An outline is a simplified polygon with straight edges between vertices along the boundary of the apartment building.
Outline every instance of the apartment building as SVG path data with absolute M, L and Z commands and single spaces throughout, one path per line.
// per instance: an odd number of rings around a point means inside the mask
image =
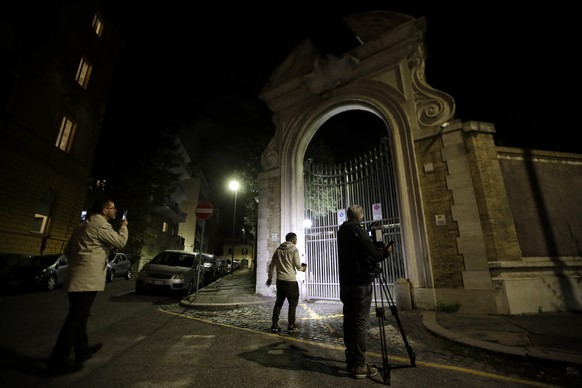
M 0 253 L 45 254 L 60 252 L 74 228 L 80 221 L 88 188 L 89 177 L 101 129 L 116 63 L 123 44 L 119 33 L 103 10 L 99 1 L 76 2 L 27 2 L 4 9 L 0 18 L 0 144 Z

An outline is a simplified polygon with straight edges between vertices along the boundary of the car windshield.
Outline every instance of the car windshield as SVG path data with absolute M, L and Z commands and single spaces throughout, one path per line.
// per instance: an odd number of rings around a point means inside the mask
M 149 262 L 152 264 L 159 264 L 172 266 L 189 267 L 193 267 L 195 255 L 181 254 L 173 252 L 162 252 L 155 257 Z

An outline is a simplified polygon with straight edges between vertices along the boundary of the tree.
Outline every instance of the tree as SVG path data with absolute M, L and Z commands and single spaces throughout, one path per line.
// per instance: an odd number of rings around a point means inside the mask
M 331 147 L 322 140 L 316 139 L 310 143 L 305 155 L 304 172 L 305 202 L 305 208 L 311 219 L 316 219 L 326 216 L 331 212 L 335 211 L 337 207 L 337 200 L 340 191 L 335 184 L 331 185 L 330 178 L 321 173 L 325 166 L 333 166 L 336 161 Z
M 88 199 L 106 194 L 116 202 L 116 206 L 121 209 L 128 209 L 128 218 L 131 224 L 131 231 L 126 249 L 131 253 L 133 262 L 141 255 L 141 248 L 151 240 L 156 238 L 155 234 L 151 233 L 152 228 L 151 219 L 152 209 L 167 204 L 171 196 L 177 188 L 180 181 L 180 175 L 175 169 L 184 163 L 179 151 L 179 145 L 176 134 L 170 129 L 142 133 L 137 143 L 132 136 L 122 139 L 121 149 L 132 150 L 132 152 L 114 153 L 108 152 L 98 153 L 98 158 L 91 175 L 101 182 L 101 186 L 92 188 Z

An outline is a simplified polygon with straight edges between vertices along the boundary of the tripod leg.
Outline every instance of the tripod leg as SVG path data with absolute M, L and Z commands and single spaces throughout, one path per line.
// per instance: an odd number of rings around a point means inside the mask
M 415 354 L 407 340 L 407 338 L 404 332 L 400 319 L 398 315 L 397 308 L 394 304 L 390 308 L 392 314 L 395 318 L 396 321 L 408 354 L 411 365 L 411 366 L 415 367 L 416 366 L 416 362 L 415 361 L 416 357 Z
M 380 337 L 380 342 L 382 358 L 382 367 L 378 368 L 382 376 L 385 385 L 390 385 L 390 374 L 391 368 L 389 363 L 384 323 L 385 319 L 385 311 L 383 301 L 381 297 L 380 308 L 378 304 L 378 299 L 376 293 L 376 286 L 373 282 L 373 293 L 375 304 L 376 317 L 378 318 L 379 331 Z
M 383 291 L 387 297 L 391 313 L 395 318 L 398 328 L 400 332 L 406 349 L 408 354 L 411 366 L 416 367 L 416 356 L 409 343 L 403 329 L 402 324 L 398 315 L 398 310 L 392 298 L 391 294 L 387 285 L 383 278 L 384 274 L 382 272 L 382 277 L 380 283 Z
M 376 313 L 378 318 L 379 330 L 381 340 L 382 362 L 382 368 L 378 368 L 382 375 L 383 381 L 386 385 L 390 385 L 390 377 L 391 368 L 388 357 L 387 352 L 386 336 L 384 324 L 384 308 L 379 308 Z

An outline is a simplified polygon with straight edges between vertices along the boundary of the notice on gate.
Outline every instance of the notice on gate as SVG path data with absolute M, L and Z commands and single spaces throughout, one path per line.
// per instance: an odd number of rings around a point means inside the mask
M 382 212 L 382 207 L 380 203 L 377 203 L 372 205 L 373 215 L 373 220 L 381 220 L 383 219 Z
M 346 221 L 346 210 L 344 209 L 338 209 L 338 225 L 340 225 L 344 222 Z

